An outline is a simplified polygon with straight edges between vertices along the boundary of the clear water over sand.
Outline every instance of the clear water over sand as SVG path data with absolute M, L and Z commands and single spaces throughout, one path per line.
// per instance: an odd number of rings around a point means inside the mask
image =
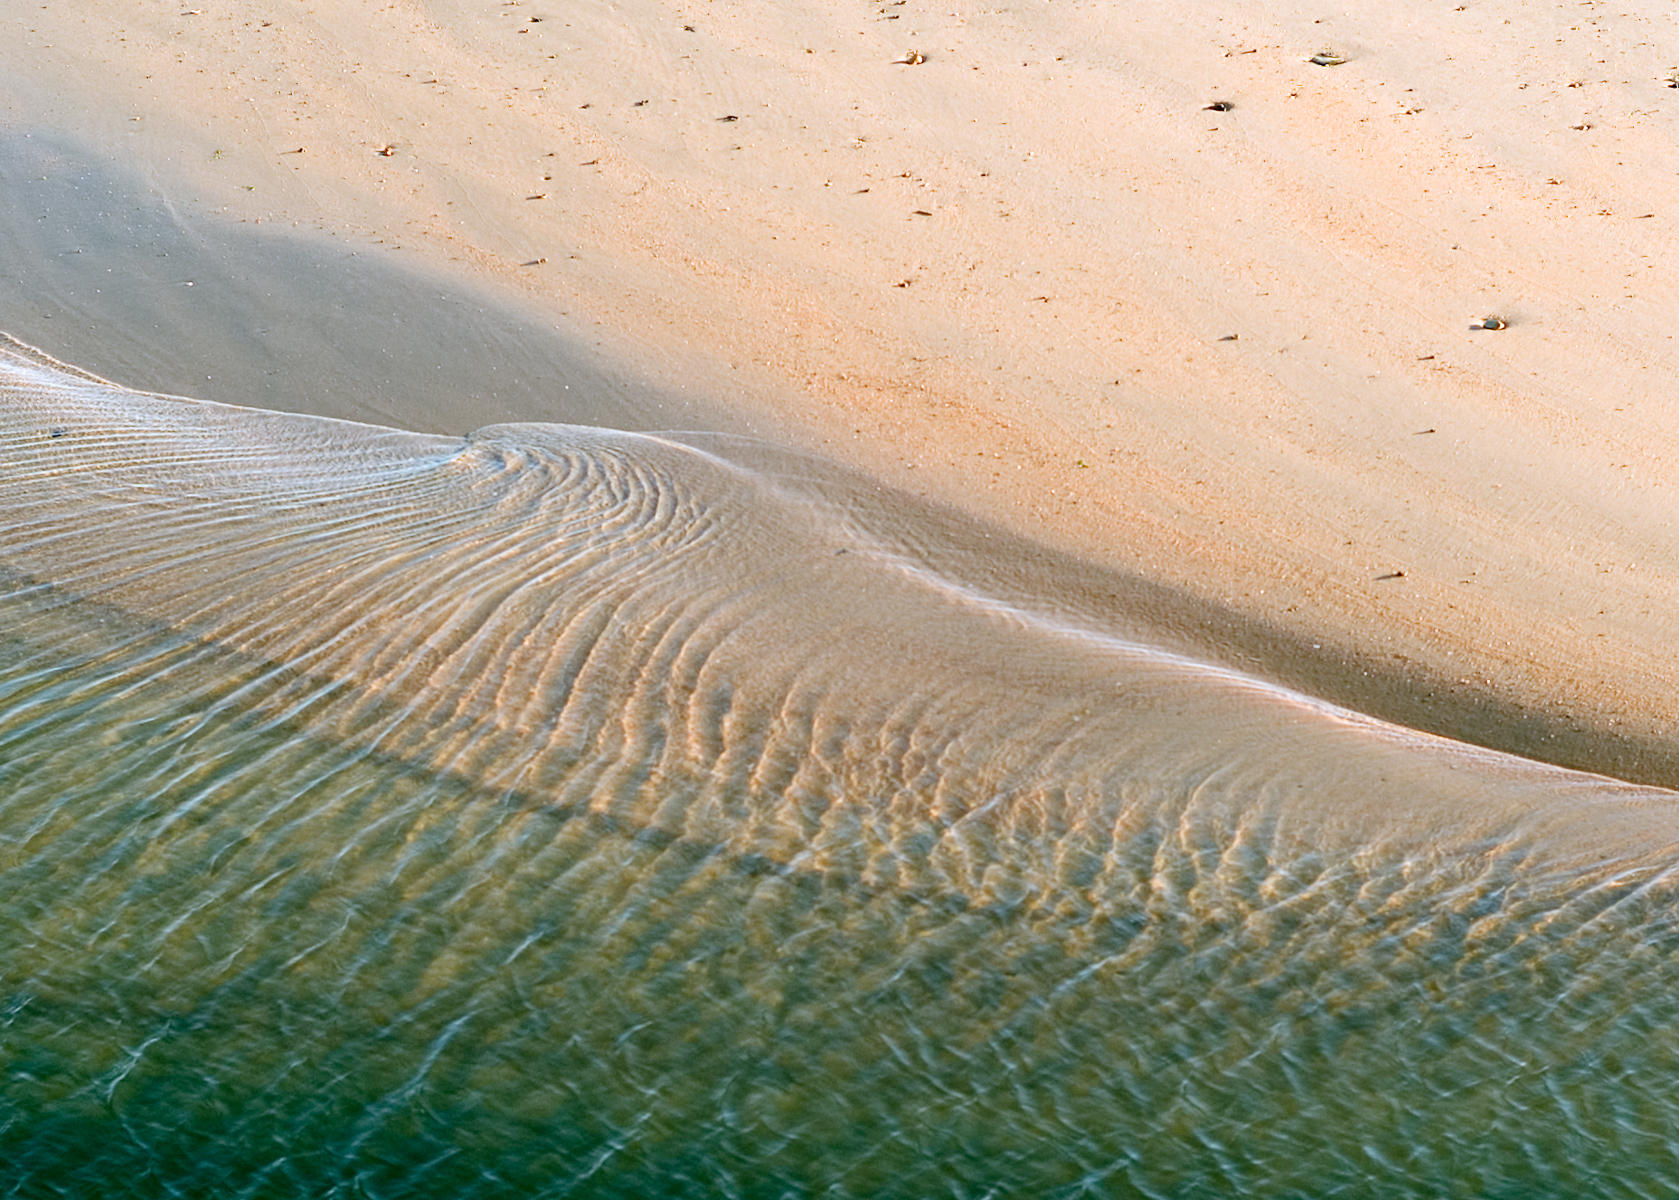
M 811 463 L 718 435 L 682 439 L 533 423 L 432 436 L 133 393 L 11 346 L 0 352 L 0 807 L 0 1172 L 28 1194 L 491 1196 L 574 1195 L 1359 1195 L 1666 1195 L 1679 1183 L 1675 795 L 1520 760 L 1391 726 L 1212 661 L 1149 605 L 1057 587 L 900 502 Z

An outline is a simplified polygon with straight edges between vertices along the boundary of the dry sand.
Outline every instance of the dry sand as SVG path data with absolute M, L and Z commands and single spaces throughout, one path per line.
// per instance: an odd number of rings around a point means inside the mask
M 911 1 L 560 4 L 557 0 L 86 3 L 9 9 L 0 19 L 0 117 L 5 135 L 58 138 L 120 171 L 184 220 L 341 239 L 391 269 L 437 271 L 504 304 L 654 394 L 726 406 L 728 423 L 831 455 L 895 485 L 1181 594 L 1220 654 L 1412 723 L 1634 778 L 1679 783 L 1670 651 L 1679 622 L 1679 411 L 1675 407 L 1679 31 L 1666 4 L 1418 0 L 1384 3 L 922 5 Z M 407 425 L 463 429 L 485 422 L 481 398 L 414 395 Z M 537 391 L 507 401 L 527 418 L 576 419 Z

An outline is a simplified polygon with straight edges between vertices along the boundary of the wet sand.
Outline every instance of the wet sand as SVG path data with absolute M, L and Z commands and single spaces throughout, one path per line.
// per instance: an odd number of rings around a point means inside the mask
M 1669 1194 L 1678 1184 L 1674 802 L 1679 766 L 1667 665 L 1675 628 L 1672 216 L 1676 36 L 1653 4 L 1346 8 L 993 7 L 466 3 L 131 9 L 105 2 L 0 15 L 0 326 L 121 384 L 254 408 L 115 389 L 12 343 L 0 348 L 0 914 L 5 932 L 0 1177 L 50 1193 L 536 1194 L 1219 1195 Z
M 482 7 L 438 2 L 367 12 L 330 5 L 278 16 L 250 3 L 144 12 L 104 3 L 8 14 L 0 44 L 6 130 L 63 138 L 73 162 L 128 178 L 195 232 L 222 220 L 431 270 L 527 313 L 592 370 L 723 409 L 721 419 L 604 414 L 614 425 L 718 424 L 784 439 L 1180 598 L 1227 656 L 1362 709 L 1533 755 L 1649 781 L 1675 779 L 1668 656 L 1679 595 L 1671 522 L 1679 427 L 1664 394 L 1674 375 L 1672 259 L 1676 36 L 1650 3 L 1608 17 L 1587 5 L 1345 8 L 985 10 L 750 4 L 702 14 L 647 2 L 570 13 L 531 1 Z M 407 428 L 469 429 L 501 417 L 556 418 L 543 398 L 510 381 L 491 401 L 470 384 L 380 401 L 377 415 Z M 259 335 L 199 331 L 254 377 L 339 334 L 319 327 L 276 354 Z M 558 349 L 507 374 L 517 381 L 580 361 Z M 200 389 L 113 370 L 135 386 Z M 1332 48 L 1341 66 L 1306 61 Z
M 104 161 L 71 140 L 15 131 L 0 136 L 0 238 L 10 251 L 0 269 L 0 328 L 30 344 L 51 345 L 66 359 L 109 378 L 141 381 L 150 390 L 236 404 L 439 432 L 459 430 L 461 421 L 547 420 L 628 428 L 740 428 L 725 407 L 659 388 L 610 361 L 597 345 L 563 334 L 528 310 L 472 280 L 449 276 L 412 255 L 395 259 L 364 238 L 321 238 L 234 224 L 148 187 L 121 164 Z
M 1249 1196 L 1498 1194 L 1651 1196 L 1674 1186 L 1679 947 L 1674 920 L 1677 793 L 1565 771 L 1393 726 L 1190 653 L 1147 595 L 1044 595 L 1017 553 L 946 535 L 908 499 L 751 440 L 521 423 L 444 436 L 137 393 L 0 344 L 0 956 L 8 972 L 0 1062 L 1 1180 L 24 1193 L 121 1195 L 374 1192 L 407 1196 L 837 1195 Z

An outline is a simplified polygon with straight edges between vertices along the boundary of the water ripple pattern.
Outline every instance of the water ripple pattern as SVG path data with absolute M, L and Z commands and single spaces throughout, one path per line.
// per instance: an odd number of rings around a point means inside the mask
M 10 343 L 0 346 L 0 1182 L 15 1195 L 418 1197 L 653 1196 L 1667 1196 L 1679 1188 L 1679 934 L 1673 916 L 1678 807 L 1672 794 L 1541 766 L 1381 724 L 1149 640 L 1144 627 L 1103 628 L 932 541 L 911 510 L 827 480 L 753 465 L 720 443 L 557 426 L 503 426 L 449 439 L 132 392 Z

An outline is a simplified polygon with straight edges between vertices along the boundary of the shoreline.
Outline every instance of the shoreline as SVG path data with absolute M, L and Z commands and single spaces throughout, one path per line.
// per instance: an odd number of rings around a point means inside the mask
M 1665 324 L 1679 297 L 1656 266 L 1679 250 L 1659 181 L 1672 177 L 1679 93 L 1660 78 L 1679 45 L 1638 7 L 1601 27 L 1496 3 L 1430 22 L 1272 3 L 1246 16 L 956 14 L 819 11 L 804 24 L 763 2 L 700 20 L 652 2 L 562 19 L 529 3 L 482 13 L 439 0 L 356 29 L 326 12 L 271 21 L 246 2 L 207 13 L 130 14 L 108 3 L 5 19 L 0 124 L 88 146 L 191 231 L 228 221 L 212 256 L 236 260 L 234 231 L 288 230 L 302 247 L 352 243 L 399 294 L 410 262 L 485 299 L 477 331 L 528 313 L 521 380 L 571 371 L 612 395 L 622 425 L 643 389 L 666 398 L 689 426 L 732 428 L 833 458 L 875 479 L 1151 589 L 1214 654 L 1364 712 L 1533 757 L 1646 782 L 1679 781 L 1679 745 L 1662 665 L 1679 629 L 1679 558 L 1667 513 L 1679 510 L 1679 424 L 1663 394 L 1678 365 Z M 378 412 L 412 428 L 559 418 L 515 382 L 497 403 L 405 410 L 399 393 Z M 279 349 L 243 342 L 254 375 L 307 356 L 306 337 Z M 361 388 L 370 375 L 320 360 L 323 393 Z M 1350 57 L 1331 69 L 1304 60 L 1331 41 Z M 379 336 L 325 324 L 313 344 Z M 74 343 L 45 349 L 100 371 Z M 439 304 L 417 342 L 458 313 Z M 896 64 L 912 37 L 928 61 Z M 247 330 L 200 336 L 236 348 Z M 106 366 L 125 386 L 157 385 Z
M 1138 638 L 1152 651 L 1202 664 L 1208 670 L 1321 700 L 1357 715 L 1525 760 L 1602 776 L 1612 782 L 1668 788 L 1679 786 L 1679 745 L 1605 738 L 1601 730 L 1581 726 L 1573 714 L 1526 711 L 1495 694 L 1401 673 L 1386 664 L 1334 657 L 1291 637 L 1287 631 L 1139 576 L 1129 576 L 1018 537 L 967 513 L 900 493 L 839 464 L 738 434 L 649 432 L 769 479 L 786 475 L 811 498 L 830 492 L 869 502 L 848 516 L 865 530 L 875 523 L 910 530 L 927 557 L 913 565 L 938 573 L 956 567 L 947 581 L 960 587 L 968 579 L 987 602 L 1038 613 L 1037 620 L 1066 619 L 1068 630 L 1101 637 Z M 65 373 L 124 387 L 0 331 L 0 349 Z M 342 423 L 372 439 L 425 432 L 316 411 L 301 416 Z M 287 410 L 228 405 L 285 418 Z M 193 404 L 225 404 L 187 396 Z M 707 445 L 721 437 L 728 449 Z

